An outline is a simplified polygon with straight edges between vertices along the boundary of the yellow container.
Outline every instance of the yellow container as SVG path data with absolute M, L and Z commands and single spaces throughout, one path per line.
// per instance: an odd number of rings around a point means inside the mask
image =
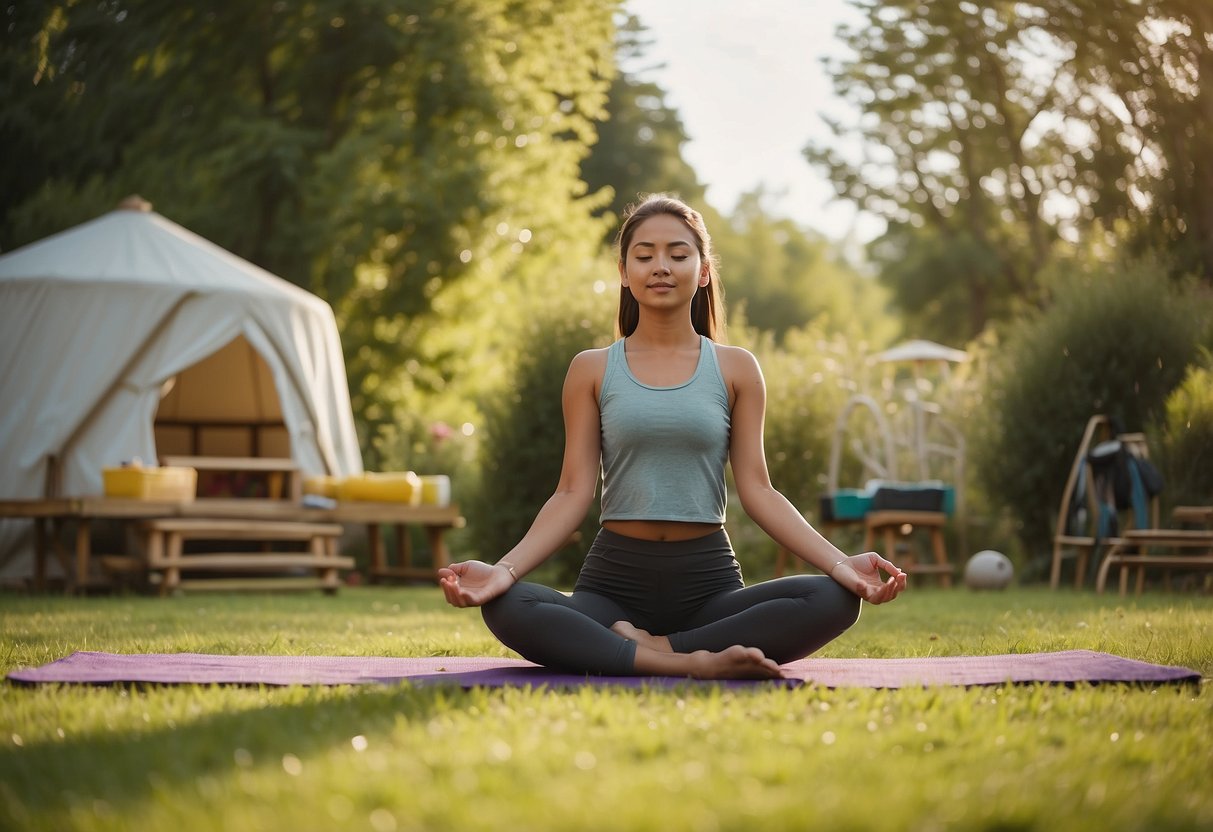
M 337 486 L 337 497 L 338 501 L 384 502 L 420 505 L 422 493 L 421 479 L 415 472 L 385 472 L 383 473 L 367 473 L 360 476 L 348 477 L 340 481 Z
M 197 484 L 197 471 L 191 467 L 130 467 L 106 468 L 102 470 L 105 496 L 112 498 L 118 498 L 157 501 L 188 502 L 195 499 Z
M 338 478 L 330 476 L 311 476 L 304 478 L 302 490 L 304 494 L 318 495 L 333 499 L 337 498 L 339 482 Z
M 451 491 L 450 477 L 446 475 L 422 475 L 421 480 L 421 505 L 445 507 L 450 505 Z

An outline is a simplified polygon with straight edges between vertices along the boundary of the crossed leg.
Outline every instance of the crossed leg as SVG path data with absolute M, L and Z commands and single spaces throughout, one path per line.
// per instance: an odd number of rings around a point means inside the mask
M 780 676 L 778 665 L 756 648 L 735 643 L 711 650 L 698 648 L 682 652 L 664 651 L 615 631 L 612 626 L 631 618 L 629 611 L 609 598 L 591 592 L 577 592 L 567 595 L 540 584 L 519 582 L 503 595 L 482 607 L 483 617 L 488 627 L 501 642 L 529 660 L 546 666 L 596 674 L 619 675 L 667 675 L 700 678 L 776 678 Z
M 826 576 L 799 575 L 781 578 L 718 594 L 701 607 L 679 630 L 668 634 L 652 634 L 625 621 L 618 622 L 611 628 L 617 633 L 653 650 L 666 652 L 691 653 L 701 650 L 716 652 L 738 644 L 757 649 L 775 662 L 784 663 L 809 655 L 840 635 L 857 621 L 861 607 L 860 598 Z

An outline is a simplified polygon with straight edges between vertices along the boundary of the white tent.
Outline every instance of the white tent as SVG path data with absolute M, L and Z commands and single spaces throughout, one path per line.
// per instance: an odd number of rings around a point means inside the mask
M 344 476 L 362 471 L 339 337 L 331 308 L 319 298 L 247 262 L 158 215 L 142 200 L 128 200 L 120 209 L 0 257 L 0 499 L 100 494 L 103 468 L 136 458 L 151 462 L 159 456 L 153 422 L 163 399 L 177 412 L 191 399 L 207 410 L 196 421 L 281 422 L 278 452 L 259 455 L 290 455 L 305 473 Z M 174 389 L 191 368 L 216 355 L 244 356 L 245 372 L 193 373 L 203 391 Z M 257 379 L 272 383 L 272 390 L 256 389 Z

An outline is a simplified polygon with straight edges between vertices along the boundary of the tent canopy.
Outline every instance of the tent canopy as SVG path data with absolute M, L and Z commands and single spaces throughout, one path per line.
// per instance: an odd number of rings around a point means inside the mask
M 160 216 L 145 203 L 113 212 L 0 257 L 0 398 L 0 499 L 97 494 L 102 490 L 101 469 L 134 459 L 156 460 L 158 452 L 153 421 L 279 426 L 285 448 L 305 473 L 344 476 L 362 471 L 338 331 L 331 308 L 321 299 L 249 263 Z
M 967 361 L 969 356 L 965 351 L 952 348 L 927 340 L 920 339 L 905 342 L 876 355 L 875 360 L 882 363 L 934 361 L 942 362 L 961 363 Z

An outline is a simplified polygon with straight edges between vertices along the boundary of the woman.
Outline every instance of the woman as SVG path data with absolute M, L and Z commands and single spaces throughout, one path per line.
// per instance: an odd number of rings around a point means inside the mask
M 560 482 L 521 541 L 494 565 L 469 560 L 438 571 L 446 601 L 455 606 L 481 606 L 486 624 L 504 644 L 535 663 L 578 672 L 617 675 L 671 675 L 704 678 L 777 678 L 780 664 L 806 656 L 842 633 L 858 619 L 861 599 L 876 604 L 892 600 L 906 587 L 906 574 L 875 552 L 848 557 L 816 532 L 770 482 L 763 444 L 766 388 L 758 363 L 749 351 L 716 343 L 723 317 L 711 239 L 698 212 L 669 196 L 655 195 L 629 211 L 618 234 L 621 289 L 618 325 L 622 337 L 608 348 L 584 351 L 572 360 L 562 394 L 566 439 Z M 825 575 L 795 575 L 745 587 L 725 529 L 725 462 L 730 463 L 743 509 L 770 537 Z M 593 500 L 602 472 L 601 529 L 587 555 L 571 596 L 521 579 L 558 549 L 580 525 Z

